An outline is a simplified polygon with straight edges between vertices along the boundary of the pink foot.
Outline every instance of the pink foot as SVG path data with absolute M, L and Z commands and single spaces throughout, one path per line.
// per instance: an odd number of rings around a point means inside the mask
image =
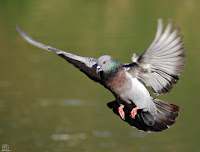
M 122 119 L 124 120 L 125 118 L 125 114 L 123 110 L 124 106 L 125 105 L 120 104 L 120 107 L 118 109 L 119 114 Z
M 135 107 L 135 109 L 134 107 L 130 113 L 131 118 L 135 118 L 136 113 L 137 115 L 137 110 L 139 110 L 139 108 Z

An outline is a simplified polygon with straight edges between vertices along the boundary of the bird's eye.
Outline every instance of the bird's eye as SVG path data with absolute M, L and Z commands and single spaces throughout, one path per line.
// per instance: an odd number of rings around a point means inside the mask
M 103 64 L 106 64 L 106 61 L 103 61 Z

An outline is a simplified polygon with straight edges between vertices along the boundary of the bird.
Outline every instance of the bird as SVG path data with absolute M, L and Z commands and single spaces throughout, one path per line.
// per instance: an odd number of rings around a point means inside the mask
M 121 120 L 138 129 L 145 132 L 160 132 L 169 128 L 175 123 L 179 112 L 179 106 L 165 102 L 152 96 L 146 87 L 150 87 L 153 92 L 156 96 L 168 93 L 172 90 L 173 86 L 178 84 L 179 76 L 183 70 L 185 62 L 185 52 L 183 40 L 183 35 L 179 34 L 179 28 L 178 26 L 172 29 L 172 22 L 170 19 L 165 29 L 163 29 L 163 23 L 162 19 L 158 19 L 157 30 L 155 37 L 150 46 L 146 49 L 142 55 L 140 55 L 133 53 L 131 58 L 132 62 L 130 63 L 123 63 L 115 59 L 109 55 L 104 55 L 96 59 L 88 57 L 83 57 L 48 46 L 37 41 L 21 30 L 19 26 L 15 25 L 17 30 L 24 40 L 31 44 L 42 49 L 55 53 L 73 65 L 95 82 L 97 82 L 102 85 L 114 95 L 115 100 L 107 103 L 107 105 Z

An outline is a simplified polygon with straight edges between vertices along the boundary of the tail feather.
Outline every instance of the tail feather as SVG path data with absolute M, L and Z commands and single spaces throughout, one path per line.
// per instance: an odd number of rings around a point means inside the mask
M 154 102 L 157 108 L 157 110 L 158 116 L 161 121 L 166 123 L 169 127 L 170 126 L 176 122 L 176 118 L 178 117 L 178 113 L 180 108 L 178 106 L 171 104 L 169 104 L 158 99 L 153 99 Z
M 160 111 L 156 112 L 158 113 L 158 116 L 160 120 L 164 123 L 169 126 L 173 125 L 175 122 L 175 120 L 169 119 L 164 116 Z
M 126 117 L 124 121 L 128 123 L 132 126 L 144 131 L 149 132 L 160 132 L 168 128 L 176 122 L 176 118 L 178 117 L 179 107 L 175 105 L 171 104 L 169 104 L 161 100 L 157 99 L 154 98 L 153 101 L 155 103 L 157 110 L 157 114 L 156 116 L 152 116 L 149 112 L 145 112 L 141 110 L 138 110 L 138 114 L 136 115 L 134 119 L 130 117 L 130 113 L 131 109 L 129 107 L 125 106 L 124 109 L 125 115 Z M 110 102 L 106 105 L 111 109 L 112 109 L 115 114 L 119 115 L 118 110 L 119 105 L 117 101 L 112 101 L 114 102 Z
M 172 104 L 168 104 L 168 103 L 158 99 L 154 98 L 153 101 L 156 105 L 158 105 L 164 109 L 170 112 L 177 113 L 178 113 L 180 108 L 177 106 Z

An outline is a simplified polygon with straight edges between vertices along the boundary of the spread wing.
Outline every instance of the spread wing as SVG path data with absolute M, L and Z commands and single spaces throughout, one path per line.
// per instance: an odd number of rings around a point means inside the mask
M 96 68 L 97 60 L 92 58 L 78 56 L 73 54 L 56 49 L 38 42 L 32 38 L 24 32 L 16 25 L 16 28 L 17 30 L 24 39 L 29 43 L 42 49 L 53 52 L 57 54 L 62 57 L 70 63 L 72 64 L 79 69 L 84 73 L 91 79 L 97 82 L 100 82 L 101 84 L 101 81 L 99 73 L 96 73 Z
M 179 29 L 177 26 L 172 32 L 171 30 L 172 26 L 172 22 L 170 21 L 169 21 L 167 26 L 163 33 L 163 26 L 162 21 L 160 18 L 158 21 L 158 25 L 157 32 L 155 38 L 152 43 L 146 51 L 140 56 L 133 54 L 132 59 L 133 63 L 132 63 L 130 68 L 129 71 L 132 76 L 140 79 L 148 86 L 150 86 L 154 93 L 158 95 L 161 94 L 165 93 L 170 92 L 173 86 L 173 84 L 177 84 L 178 78 L 182 71 L 184 66 L 185 60 L 184 55 L 184 51 L 182 39 L 183 36 L 178 34 Z

